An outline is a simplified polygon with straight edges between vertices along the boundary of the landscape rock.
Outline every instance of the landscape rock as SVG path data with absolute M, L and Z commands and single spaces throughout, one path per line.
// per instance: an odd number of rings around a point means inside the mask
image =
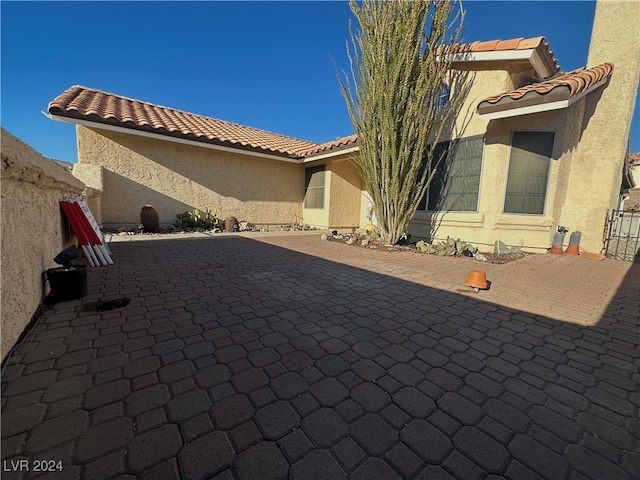
M 518 254 L 522 253 L 521 246 L 515 246 L 509 247 L 503 242 L 499 240 L 495 242 L 494 249 L 494 253 L 503 255 L 512 254 Z
M 499 240 L 498 239 L 495 243 L 494 248 L 494 253 L 497 254 L 506 254 L 510 253 L 508 248 L 505 243 Z

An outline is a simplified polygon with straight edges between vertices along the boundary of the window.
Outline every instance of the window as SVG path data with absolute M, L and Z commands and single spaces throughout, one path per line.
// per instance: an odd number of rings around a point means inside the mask
M 315 208 L 320 209 L 324 208 L 325 184 L 325 165 L 316 167 L 306 168 L 305 173 L 305 184 L 304 207 L 307 208 Z
M 459 139 L 451 142 L 442 142 L 436 145 L 434 153 L 432 168 L 436 168 L 436 172 L 430 184 L 426 195 L 421 202 L 418 208 L 433 211 L 477 211 L 482 167 L 482 159 L 484 139 L 482 135 Z M 436 163 L 442 154 L 443 156 L 439 164 Z
M 436 102 L 436 111 L 438 111 L 445 107 L 448 102 L 450 98 L 450 88 L 448 84 L 443 82 L 440 89 Z
M 554 139 L 554 132 L 528 132 L 520 131 L 513 133 L 504 204 L 504 213 L 536 214 L 540 215 L 544 213 L 547 187 L 552 155 Z

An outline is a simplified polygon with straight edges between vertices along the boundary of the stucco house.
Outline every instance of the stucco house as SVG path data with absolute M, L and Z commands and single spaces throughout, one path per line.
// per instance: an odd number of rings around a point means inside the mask
M 473 80 L 456 125 L 458 137 L 443 147 L 451 147 L 444 175 L 437 174 L 408 230 L 415 237 L 438 238 L 454 237 L 491 246 L 497 239 L 535 252 L 548 248 L 559 225 L 582 232 L 582 248 L 601 252 L 606 222 L 611 210 L 619 206 L 623 170 L 640 70 L 640 43 L 632 9 L 640 10 L 640 3 L 601 2 L 597 4 L 587 67 L 564 73 L 544 37 L 474 42 L 454 59 L 453 69 L 471 73 Z M 173 223 L 177 213 L 196 208 L 214 208 L 255 224 L 279 224 L 304 223 L 323 228 L 361 227 L 369 222 L 370 203 L 352 158 L 359 151 L 355 134 L 319 144 L 80 86 L 72 86 L 50 102 L 47 113 L 54 119 L 76 124 L 79 159 L 72 173 L 92 189 L 94 212 L 105 226 L 136 225 L 141 206 L 151 202 L 158 210 L 162 223 Z M 610 31 L 616 31 L 616 40 L 611 42 Z

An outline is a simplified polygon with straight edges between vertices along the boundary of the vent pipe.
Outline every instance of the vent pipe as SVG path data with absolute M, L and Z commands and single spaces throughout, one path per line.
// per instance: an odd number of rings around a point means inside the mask
M 570 238 L 569 245 L 564 253 L 571 255 L 579 255 L 579 245 L 581 238 L 581 231 L 576 231 L 571 233 Z
M 554 234 L 552 247 L 551 248 L 551 253 L 556 254 L 563 254 L 563 244 L 565 236 L 565 232 L 559 232 Z

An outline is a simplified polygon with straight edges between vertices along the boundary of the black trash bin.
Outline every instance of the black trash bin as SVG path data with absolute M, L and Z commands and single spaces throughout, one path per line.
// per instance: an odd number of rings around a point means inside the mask
M 50 294 L 54 302 L 66 301 L 80 298 L 87 295 L 87 278 L 88 266 L 75 266 L 70 269 L 66 269 L 62 267 L 54 268 L 46 270 L 46 275 L 51 288 Z

